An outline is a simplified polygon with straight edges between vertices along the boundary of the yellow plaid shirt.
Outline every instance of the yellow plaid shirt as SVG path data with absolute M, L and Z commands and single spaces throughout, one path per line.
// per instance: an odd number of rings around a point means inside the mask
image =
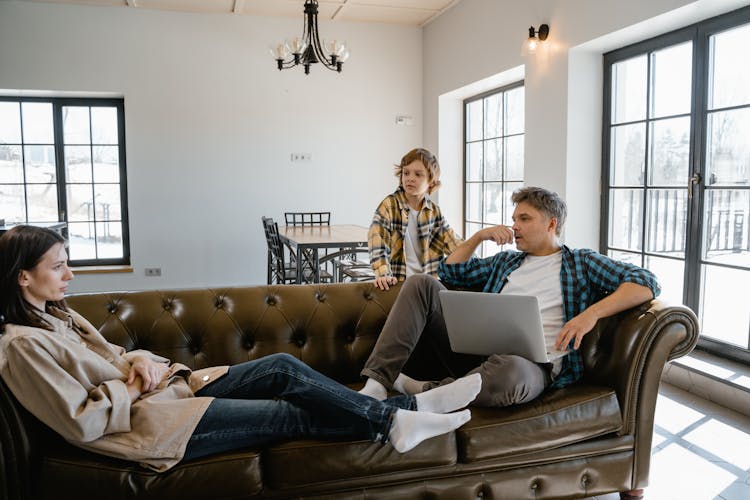
M 404 240 L 407 230 L 409 207 L 404 191 L 400 188 L 384 199 L 376 210 L 369 230 L 368 241 L 371 265 L 377 276 L 391 275 L 401 280 L 406 279 L 406 259 L 404 251 Z M 436 276 L 439 262 L 445 256 L 449 255 L 462 241 L 449 226 L 436 203 L 426 196 L 417 218 L 419 246 L 421 250 L 418 258 L 422 265 L 423 273 Z

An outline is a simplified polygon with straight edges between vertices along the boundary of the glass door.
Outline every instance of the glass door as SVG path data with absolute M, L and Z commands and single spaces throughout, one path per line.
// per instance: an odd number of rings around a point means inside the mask
M 706 113 L 705 156 L 705 186 L 703 195 L 702 228 L 700 255 L 700 304 L 701 334 L 704 338 L 748 349 L 750 333 L 750 67 L 747 60 L 747 49 L 750 45 L 750 24 L 709 35 L 708 41 L 708 84 Z
M 712 352 L 750 363 L 750 65 L 746 54 L 750 43 L 750 8 L 745 8 L 605 55 L 605 88 L 601 249 L 610 256 L 648 268 L 657 275 L 662 286 L 662 300 L 687 304 L 700 318 L 700 346 Z

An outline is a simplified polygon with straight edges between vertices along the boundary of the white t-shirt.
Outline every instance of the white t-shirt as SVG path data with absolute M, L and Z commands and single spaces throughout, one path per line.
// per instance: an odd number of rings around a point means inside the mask
M 561 251 L 547 256 L 535 256 L 527 255 L 520 267 L 515 270 L 508 276 L 508 280 L 501 292 L 505 294 L 528 295 L 533 295 L 538 298 L 544 332 L 547 351 L 551 353 L 555 350 L 554 346 L 556 338 L 564 323 L 563 299 L 560 278 L 562 258 Z M 562 359 L 553 359 L 553 378 L 560 371 Z
M 419 211 L 410 208 L 409 212 L 404 244 L 404 249 L 406 265 L 406 277 L 416 274 L 422 274 L 423 270 L 420 258 L 421 254 L 421 245 L 419 245 L 418 224 L 418 217 Z

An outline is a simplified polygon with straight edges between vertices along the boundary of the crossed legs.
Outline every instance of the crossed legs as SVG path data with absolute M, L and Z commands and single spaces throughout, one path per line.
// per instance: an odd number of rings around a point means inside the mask
M 522 357 L 511 355 L 493 355 L 485 358 L 454 353 L 450 350 L 445 324 L 439 299 L 439 291 L 445 288 L 437 279 L 426 275 L 415 275 L 406 280 L 392 308 L 374 348 L 361 373 L 368 378 L 362 392 L 378 399 L 384 399 L 391 388 L 405 394 L 419 394 L 451 383 L 452 391 L 449 397 L 468 396 L 476 385 L 473 378 L 467 377 L 456 379 L 460 374 L 479 375 L 481 388 L 473 402 L 477 406 L 499 407 L 527 402 L 537 397 L 550 383 L 547 369 Z M 412 379 L 400 372 L 422 337 L 430 344 L 441 365 L 441 371 L 452 375 L 435 382 L 425 382 Z

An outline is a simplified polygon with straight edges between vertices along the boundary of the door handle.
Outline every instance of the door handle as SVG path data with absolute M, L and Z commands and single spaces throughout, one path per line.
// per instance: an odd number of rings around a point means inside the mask
M 702 181 L 702 178 L 701 174 L 696 172 L 690 178 L 688 184 L 688 198 L 689 200 L 693 198 L 693 186 L 697 185 L 698 184 Z

